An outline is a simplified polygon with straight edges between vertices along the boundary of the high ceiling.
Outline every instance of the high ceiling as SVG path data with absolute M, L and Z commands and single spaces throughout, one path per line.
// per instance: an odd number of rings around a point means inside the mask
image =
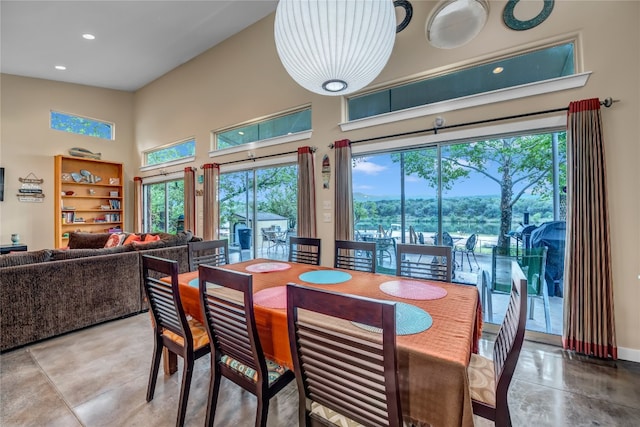
M 138 89 L 275 11 L 277 1 L 264 0 L 252 1 L 243 0 L 175 1 L 13 1 L 1 0 L 0 5 L 0 69 L 2 73 L 129 91 Z M 95 40 L 86 40 L 81 36 L 86 33 L 94 34 Z M 55 65 L 63 65 L 68 68 L 63 71 L 56 70 Z

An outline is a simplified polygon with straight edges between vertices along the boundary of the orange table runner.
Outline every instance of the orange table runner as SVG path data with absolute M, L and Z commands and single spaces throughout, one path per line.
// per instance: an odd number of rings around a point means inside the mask
M 402 391 L 402 410 L 408 420 L 417 424 L 426 423 L 436 426 L 472 426 L 473 422 L 466 370 L 471 352 L 476 347 L 480 324 L 478 293 L 476 287 L 438 282 L 426 282 L 445 289 L 447 294 L 445 298 L 430 300 L 409 300 L 391 296 L 381 291 L 379 285 L 395 278 L 393 276 L 352 271 L 347 271 L 353 278 L 340 284 L 324 285 L 310 284 L 299 279 L 299 274 L 329 268 L 291 263 L 292 268 L 287 270 L 253 274 L 253 288 L 254 292 L 292 282 L 315 288 L 385 300 L 400 301 L 422 308 L 432 316 L 433 324 L 428 330 L 415 334 L 397 336 L 397 344 L 400 354 L 400 380 Z M 267 308 L 256 304 L 254 308 L 255 316 L 262 347 L 267 356 L 278 363 L 292 367 L 287 328 L 286 310 Z M 189 285 L 189 281 L 198 277 L 197 271 L 179 275 L 181 299 L 186 312 L 200 321 L 204 321 L 199 302 L 198 288 Z M 230 270 L 245 272 L 247 266 L 269 260 L 257 259 L 223 266 Z

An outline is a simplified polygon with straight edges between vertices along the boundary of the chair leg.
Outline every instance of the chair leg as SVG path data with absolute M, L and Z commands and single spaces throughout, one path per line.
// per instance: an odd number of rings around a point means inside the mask
M 267 422 L 267 418 L 269 406 L 269 400 L 264 398 L 262 395 L 257 395 L 257 407 L 256 420 L 255 427 L 266 427 Z
M 473 271 L 470 260 L 470 256 L 468 251 L 467 253 L 466 253 L 469 266 L 470 271 Z
M 147 391 L 146 401 L 148 402 L 152 400 L 154 396 L 155 388 L 160 365 L 163 346 L 159 343 L 157 338 L 154 346 L 154 350 L 151 367 L 150 374 Z
M 546 283 L 543 283 L 543 306 L 545 314 L 545 321 L 546 331 L 547 333 L 551 333 L 550 315 L 549 298 Z
M 209 397 L 207 407 L 206 415 L 205 426 L 209 427 L 213 427 L 216 409 L 220 386 L 221 378 L 219 367 L 216 366 L 215 357 L 213 353 L 211 356 L 212 361 L 211 368 L 211 376 L 209 392 Z
M 480 269 L 479 264 L 475 255 L 475 252 L 471 252 L 474 258 L 474 260 L 476 264 L 478 270 Z
M 194 362 L 193 354 L 187 354 L 184 358 L 184 365 L 182 382 L 179 403 L 178 416 L 176 425 L 179 427 L 183 427 L 186 413 L 188 399 L 193 370 Z
M 529 303 L 529 319 L 532 320 L 534 319 L 535 302 L 535 298 L 531 296 L 529 298 L 530 302 Z

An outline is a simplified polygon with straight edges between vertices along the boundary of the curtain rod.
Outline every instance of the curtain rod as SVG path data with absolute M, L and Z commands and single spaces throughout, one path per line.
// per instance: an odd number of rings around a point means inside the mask
M 563 107 L 554 109 L 520 114 L 476 121 L 463 123 L 459 124 L 439 126 L 435 126 L 431 128 L 388 135 L 364 139 L 360 140 L 350 141 L 350 144 L 375 141 L 383 139 L 412 135 L 428 132 L 433 132 L 437 134 L 438 130 L 456 128 L 466 126 L 489 123 L 499 121 L 508 120 L 525 117 L 553 113 L 563 111 L 568 111 L 569 107 Z M 608 108 L 612 106 L 613 103 L 619 102 L 619 100 L 615 100 L 609 97 L 600 102 L 600 104 Z M 329 148 L 333 149 L 335 144 L 330 144 Z
M 286 155 L 291 154 L 297 154 L 297 150 L 292 151 L 261 156 L 255 157 L 255 155 L 251 152 L 248 153 L 248 159 L 242 159 L 228 162 L 218 163 L 218 165 L 223 165 L 239 163 L 248 161 L 253 160 L 253 161 L 261 159 L 274 157 Z M 180 172 L 185 169 L 173 171 L 168 171 L 161 169 L 159 173 L 142 177 L 140 178 L 145 179 L 160 176 L 164 176 Z M 312 152 L 316 152 L 317 147 L 310 147 Z M 199 169 L 204 169 L 204 165 L 200 165 Z
M 245 162 L 250 161 L 255 161 L 261 159 L 269 158 L 287 155 L 292 154 L 298 154 L 298 149 L 293 151 L 285 152 L 266 155 L 256 157 L 253 152 L 248 152 L 248 159 L 241 159 L 227 162 L 217 163 L 219 165 L 225 165 Z M 311 152 L 316 153 L 317 147 L 313 146 L 314 147 L 310 147 Z M 203 165 L 199 167 L 202 169 L 205 166 Z

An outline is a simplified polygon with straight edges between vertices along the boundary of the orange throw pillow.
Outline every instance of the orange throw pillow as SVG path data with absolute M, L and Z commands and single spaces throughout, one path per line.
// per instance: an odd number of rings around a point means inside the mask
M 130 244 L 134 242 L 141 242 L 141 236 L 136 234 L 130 234 L 125 240 L 123 244 L 126 245 L 126 244 Z
M 144 238 L 143 242 L 147 243 L 150 242 L 162 240 L 161 239 L 159 235 L 156 235 L 146 234 Z

